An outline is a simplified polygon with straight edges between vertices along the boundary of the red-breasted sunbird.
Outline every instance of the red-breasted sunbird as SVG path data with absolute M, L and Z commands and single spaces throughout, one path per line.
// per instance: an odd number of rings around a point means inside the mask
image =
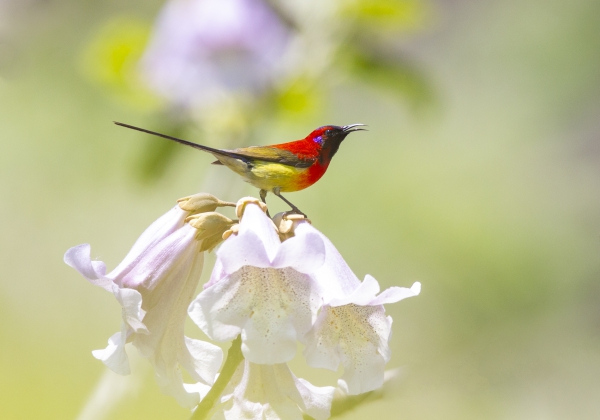
M 158 136 L 210 153 L 217 159 L 213 164 L 224 165 L 239 175 L 247 182 L 260 189 L 260 198 L 266 203 L 266 192 L 271 192 L 291 206 L 293 212 L 304 214 L 294 205 L 281 195 L 281 192 L 292 192 L 304 189 L 314 184 L 323 176 L 342 142 L 350 132 L 365 130 L 363 124 L 354 124 L 343 126 L 328 125 L 317 128 L 303 139 L 285 143 L 265 146 L 254 146 L 229 150 L 213 148 L 115 121 L 117 125 Z

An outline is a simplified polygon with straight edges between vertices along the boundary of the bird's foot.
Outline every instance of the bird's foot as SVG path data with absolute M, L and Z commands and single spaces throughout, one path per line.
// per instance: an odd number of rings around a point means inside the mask
M 261 189 L 260 192 L 259 191 L 261 201 L 266 205 L 266 199 L 267 191 L 263 189 Z M 269 218 L 271 218 L 268 208 L 267 207 L 266 214 Z
M 292 208 L 288 211 L 284 213 L 284 215 L 293 214 L 297 214 L 301 215 L 305 218 L 308 218 L 306 214 L 301 211 L 293 204 L 288 200 L 280 194 L 280 187 L 277 187 L 273 188 L 272 192 Z M 262 195 L 262 191 L 261 189 L 261 193 Z
M 302 223 L 307 223 L 311 224 L 311 221 L 303 214 L 297 212 L 291 211 L 286 212 L 282 212 L 275 215 L 272 220 L 276 227 L 278 231 L 280 238 L 282 242 L 294 236 L 295 235 L 294 230 Z

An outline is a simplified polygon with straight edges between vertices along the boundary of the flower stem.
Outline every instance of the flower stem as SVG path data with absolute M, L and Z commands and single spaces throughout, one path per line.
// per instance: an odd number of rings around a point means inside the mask
M 206 396 L 201 401 L 189 420 L 203 420 L 207 419 L 209 414 L 225 389 L 239 365 L 244 359 L 241 349 L 241 336 L 238 336 L 232 343 L 228 351 L 226 360 L 216 381 Z

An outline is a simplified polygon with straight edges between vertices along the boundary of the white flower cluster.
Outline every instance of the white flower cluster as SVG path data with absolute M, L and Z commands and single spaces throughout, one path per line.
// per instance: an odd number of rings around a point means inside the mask
M 410 288 L 392 287 L 379 294 L 379 283 L 370 275 L 359 281 L 330 241 L 305 219 L 292 220 L 276 217 L 279 227 L 265 214 L 266 206 L 254 199 L 241 199 L 237 206 L 239 225 L 212 210 L 218 206 L 206 206 L 206 193 L 185 200 L 155 222 L 145 231 L 119 266 L 107 274 L 104 263 L 90 259 L 90 245 L 85 244 L 69 249 L 65 255 L 65 262 L 77 270 L 91 282 L 113 293 L 123 308 L 121 331 L 112 336 L 106 349 L 94 351 L 93 355 L 117 373 L 129 374 L 125 343 L 132 343 L 154 366 L 158 382 L 165 393 L 174 396 L 180 404 L 193 408 L 209 391 L 221 366 L 223 357 L 219 346 L 184 336 L 184 323 L 188 314 L 210 339 L 221 342 L 231 341 L 240 336 L 244 362 L 240 364 L 219 399 L 220 404 L 213 418 L 236 419 L 301 419 L 303 412 L 317 419 L 328 419 L 335 388 L 315 386 L 293 375 L 286 363 L 294 357 L 298 341 L 304 344 L 304 355 L 309 366 L 337 371 L 340 364 L 345 368 L 338 386 L 348 394 L 358 394 L 376 389 L 383 384 L 384 367 L 390 358 L 391 317 L 385 315 L 384 305 L 420 294 L 420 284 L 416 283 Z M 198 296 L 194 299 L 203 264 L 203 251 L 216 246 L 216 236 L 227 238 L 217 252 L 217 260 L 210 279 Z M 180 369 L 184 368 L 197 383 L 184 385 Z

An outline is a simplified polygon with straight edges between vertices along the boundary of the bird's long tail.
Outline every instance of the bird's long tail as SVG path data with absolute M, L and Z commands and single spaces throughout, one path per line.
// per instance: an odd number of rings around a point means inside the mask
M 227 156 L 238 159 L 246 160 L 243 156 L 226 150 L 217 149 L 195 143 L 185 140 L 174 137 L 149 130 L 127 124 L 119 122 L 114 121 L 115 124 L 123 127 L 158 136 L 166 139 L 171 140 L 190 147 L 210 153 L 214 155 L 218 155 Z

